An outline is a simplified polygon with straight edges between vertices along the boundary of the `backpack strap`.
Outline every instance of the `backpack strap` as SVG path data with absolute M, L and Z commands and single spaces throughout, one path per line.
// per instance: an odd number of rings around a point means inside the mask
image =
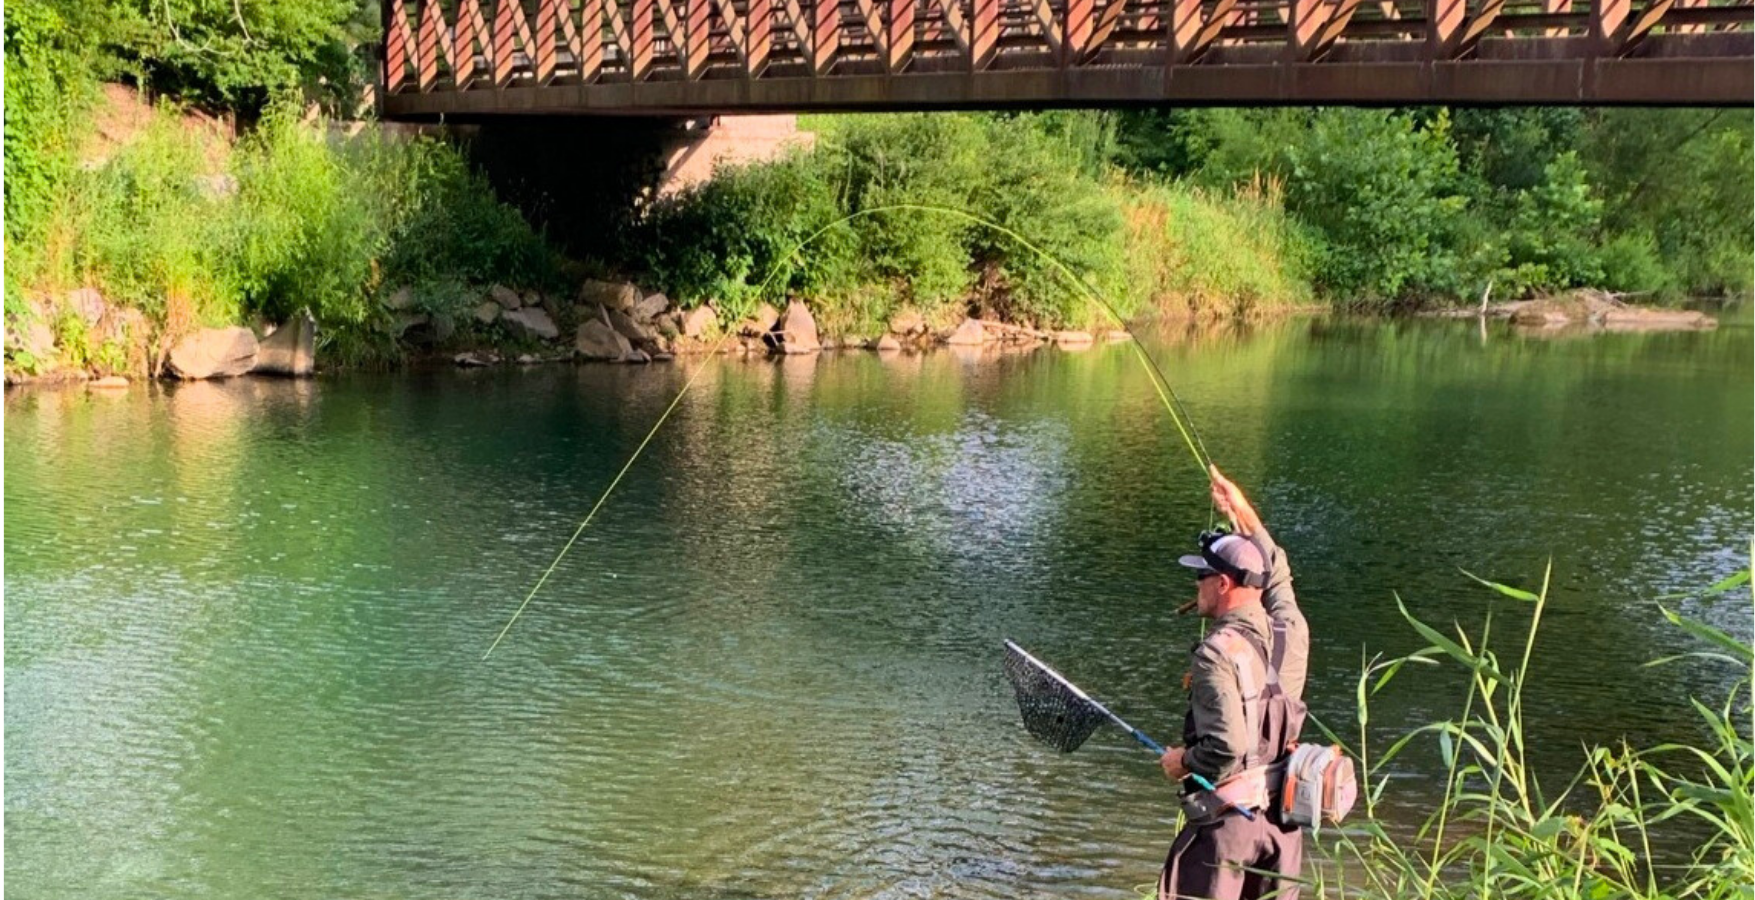
M 1255 769 L 1265 763 L 1260 747 L 1268 698 L 1280 694 L 1277 674 L 1269 663 L 1269 657 L 1257 639 L 1242 629 L 1224 628 L 1213 633 L 1209 638 L 1230 663 L 1237 677 L 1249 742 L 1241 762 L 1245 770 Z

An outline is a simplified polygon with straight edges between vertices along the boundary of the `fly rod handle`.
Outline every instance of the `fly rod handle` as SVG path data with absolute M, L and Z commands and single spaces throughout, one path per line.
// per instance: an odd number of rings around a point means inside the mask
M 1132 737 L 1146 748 L 1161 758 L 1168 751 L 1140 730 L 1129 727 L 1129 731 Z M 1192 779 L 1205 790 L 1216 793 L 1217 789 L 1206 777 L 1191 772 L 1188 777 Z M 1238 804 L 1232 804 L 1232 808 L 1242 815 L 1247 821 L 1255 821 L 1255 813 Z
M 1188 777 L 1192 779 L 1205 790 L 1216 793 L 1218 788 L 1204 776 L 1191 772 Z M 1255 813 L 1239 804 L 1233 803 L 1231 807 L 1249 821 L 1254 821 L 1256 817 Z

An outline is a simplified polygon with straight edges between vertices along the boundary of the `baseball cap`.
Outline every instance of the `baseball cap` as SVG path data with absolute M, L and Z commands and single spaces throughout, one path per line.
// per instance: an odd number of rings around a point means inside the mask
M 1177 562 L 1202 574 L 1216 572 L 1230 576 L 1240 584 L 1251 587 L 1264 587 L 1266 566 L 1261 549 L 1252 541 L 1242 536 L 1226 534 L 1218 536 L 1202 535 L 1202 553 L 1195 555 L 1182 555 Z

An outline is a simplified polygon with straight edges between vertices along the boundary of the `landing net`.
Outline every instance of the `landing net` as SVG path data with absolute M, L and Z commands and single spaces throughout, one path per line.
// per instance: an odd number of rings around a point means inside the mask
M 1025 727 L 1032 736 L 1063 752 L 1072 752 L 1109 719 L 1095 702 L 1084 696 L 1074 687 L 1008 640 L 1004 664 L 1006 675 L 1014 690 Z

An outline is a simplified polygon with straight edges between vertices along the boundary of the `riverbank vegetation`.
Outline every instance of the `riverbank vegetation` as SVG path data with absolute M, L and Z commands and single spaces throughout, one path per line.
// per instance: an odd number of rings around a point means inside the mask
M 7 370 L 157 371 L 168 343 L 195 326 L 276 321 L 308 306 L 318 322 L 319 352 L 330 364 L 399 358 L 412 321 L 428 342 L 516 340 L 510 331 L 474 328 L 470 313 L 494 284 L 566 294 L 587 271 L 664 290 L 683 310 L 711 302 L 728 325 L 765 302 L 804 298 L 830 338 L 871 338 L 900 310 L 945 328 L 969 313 L 1049 329 L 1111 326 L 1048 259 L 1063 263 L 1128 317 L 1242 315 L 1313 305 L 1381 310 L 1476 300 L 1488 285 L 1500 300 L 1591 286 L 1658 303 L 1696 294 L 1746 294 L 1751 288 L 1752 129 L 1748 117 L 1714 110 L 1237 110 L 806 116 L 815 146 L 773 161 L 723 169 L 706 184 L 630 209 L 570 265 L 536 226 L 499 199 L 458 142 L 402 136 L 357 121 L 377 16 L 349 0 L 186 0 L 178 4 L 47 0 L 15 9 L 6 19 L 6 260 Z M 994 222 L 1037 245 L 1040 253 L 1001 231 L 922 207 L 942 207 Z M 132 122 L 118 97 L 152 97 L 159 111 Z
M 817 146 L 779 161 L 727 169 L 705 184 L 659 202 L 628 229 L 622 261 L 686 303 L 713 300 L 737 317 L 758 301 L 779 302 L 789 293 L 845 301 L 845 309 L 821 317 L 852 335 L 880 334 L 892 311 L 908 305 L 934 321 L 954 323 L 973 308 L 993 317 L 1047 328 L 1115 326 L 1053 267 L 1057 259 L 1089 282 L 1126 318 L 1142 314 L 1154 303 L 1186 312 L 1246 313 L 1310 302 L 1304 235 L 1281 213 L 1273 189 L 1214 191 L 1134 180 L 1108 164 L 1112 133 L 1104 117 L 1081 113 L 1045 113 L 1032 116 L 931 114 L 816 118 Z M 804 252 L 792 253 L 798 243 L 824 229 Z M 977 216 L 1017 235 L 976 223 Z
M 154 13 L 136 14 L 125 4 L 31 4 L 7 16 L 6 281 L 8 370 L 27 374 L 57 366 L 107 373 L 157 372 L 170 343 L 194 327 L 281 321 L 307 307 L 320 325 L 320 354 L 333 363 L 396 358 L 398 334 L 411 316 L 467 321 L 469 311 L 494 282 L 541 288 L 555 284 L 559 256 L 516 210 L 500 201 L 457 146 L 431 138 L 392 137 L 371 124 L 337 125 L 306 103 L 345 104 L 343 90 L 359 80 L 344 40 L 350 3 L 252 5 L 265 21 L 245 50 L 186 55 L 193 31 L 155 43 L 97 13 L 112 14 L 146 34 L 165 26 Z M 101 81 L 128 72 L 188 102 L 152 104 L 131 87 Z
M 1492 282 L 1495 296 L 1512 297 L 1588 286 L 1658 299 L 1707 294 L 1747 294 L 1751 287 L 1751 198 L 1755 135 L 1749 117 L 1732 110 L 1546 108 L 1445 110 L 1211 110 L 1120 114 L 1116 158 L 1121 166 L 1216 188 L 1267 175 L 1284 182 L 1286 213 L 1310 228 L 1318 245 L 1313 275 L 1318 292 L 1339 305 L 1400 305 L 1472 298 Z
M 679 297 L 740 298 L 799 237 L 837 218 L 900 202 L 968 209 L 1029 236 L 1109 296 L 1125 313 L 1246 313 L 1318 300 L 1331 307 L 1382 310 L 1476 301 L 1488 289 L 1505 299 L 1590 287 L 1659 303 L 1694 295 L 1741 295 L 1750 292 L 1755 134 L 1747 117 L 1720 110 L 1392 110 L 1322 109 L 810 117 L 818 147 L 787 160 L 726 170 L 713 182 L 658 204 L 631 232 L 634 251 L 618 262 L 649 272 Z M 1087 324 L 1091 314 L 1035 254 L 995 233 L 907 210 L 863 217 L 818 243 L 769 294 L 880 297 L 927 308 L 948 304 L 1062 326 Z

